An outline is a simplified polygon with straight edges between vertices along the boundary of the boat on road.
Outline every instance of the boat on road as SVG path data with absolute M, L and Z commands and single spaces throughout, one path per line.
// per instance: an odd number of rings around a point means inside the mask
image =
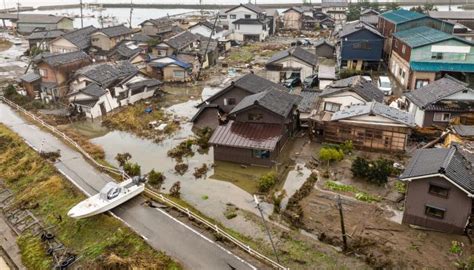
M 67 216 L 78 219 L 93 216 L 110 210 L 118 206 L 140 194 L 144 191 L 146 179 L 144 177 L 136 176 L 119 183 L 109 182 L 101 189 L 99 193 L 79 203 L 69 210 Z

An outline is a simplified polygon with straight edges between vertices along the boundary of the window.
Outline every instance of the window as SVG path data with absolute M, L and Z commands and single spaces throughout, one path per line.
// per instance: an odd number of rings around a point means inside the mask
M 429 187 L 429 193 L 440 197 L 447 198 L 449 193 L 449 188 L 447 188 L 432 184 L 430 184 Z
M 41 77 L 46 77 L 47 75 L 47 70 L 45 69 L 39 69 L 39 74 L 40 72 Z
M 406 47 L 404 44 L 402 47 L 402 52 L 404 55 L 406 51 Z
M 429 80 L 421 79 L 417 79 L 415 85 L 415 89 L 417 89 L 429 84 Z
M 324 110 L 327 111 L 332 112 L 336 112 L 340 110 L 341 105 L 336 103 L 326 102 L 325 103 Z
M 426 215 L 430 217 L 438 218 L 439 219 L 443 219 L 445 214 L 445 209 L 443 209 L 431 206 L 425 205 L 425 215 Z
M 253 157 L 263 159 L 269 159 L 270 157 L 270 151 L 266 150 L 252 150 Z
M 263 119 L 263 114 L 259 113 L 249 113 L 248 116 L 248 120 L 253 121 L 259 121 Z
M 434 113 L 433 121 L 438 122 L 449 122 L 451 118 L 451 114 L 449 113 Z
M 235 105 L 236 103 L 236 99 L 234 98 L 225 98 L 224 100 L 224 104 L 225 106 L 230 105 Z
M 222 19 L 227 19 L 227 15 L 220 15 L 219 18 Z
M 394 44 L 394 48 L 398 48 L 398 40 L 395 39 Z
M 92 38 L 92 42 L 98 42 L 99 40 L 99 38 Z
M 250 19 L 251 17 L 251 15 L 247 14 L 245 14 L 245 19 Z
M 360 41 L 362 42 L 357 42 L 352 45 L 352 48 L 355 49 L 365 50 L 369 50 L 371 49 L 370 44 L 368 41 Z
M 230 19 L 236 19 L 236 15 L 230 15 Z
M 443 59 L 443 53 L 432 53 L 432 57 L 430 58 L 437 60 Z
M 177 78 L 184 78 L 185 73 L 183 72 L 185 71 L 178 70 L 174 70 L 173 72 L 173 76 Z

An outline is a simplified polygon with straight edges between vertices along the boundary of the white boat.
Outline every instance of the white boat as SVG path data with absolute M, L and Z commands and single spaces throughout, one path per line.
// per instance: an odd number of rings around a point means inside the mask
M 78 219 L 93 216 L 110 210 L 129 200 L 143 192 L 145 187 L 145 178 L 141 177 L 132 177 L 120 183 L 110 182 L 103 187 L 99 193 L 79 203 L 69 210 L 67 216 Z

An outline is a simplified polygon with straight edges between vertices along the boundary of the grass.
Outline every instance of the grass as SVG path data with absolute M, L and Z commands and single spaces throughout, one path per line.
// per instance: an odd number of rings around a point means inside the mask
M 30 209 L 43 223 L 47 227 L 51 227 L 56 236 L 66 247 L 83 256 L 82 264 L 90 268 L 110 268 L 109 262 L 118 259 L 128 267 L 151 269 L 180 269 L 181 267 L 164 254 L 156 251 L 118 220 L 108 215 L 100 215 L 85 219 L 77 220 L 67 217 L 66 213 L 73 206 L 85 198 L 71 183 L 61 177 L 54 167 L 43 159 L 23 142 L 21 138 L 4 126 L 0 124 L 0 178 L 4 179 L 5 185 L 15 192 L 15 203 L 19 206 Z M 45 251 L 38 238 L 25 233 L 18 238 L 23 263 L 30 269 L 51 269 L 51 259 L 45 256 Z M 56 216 L 62 216 L 61 221 Z
M 337 182 L 332 181 L 328 181 L 323 184 L 325 188 L 333 191 L 337 191 L 354 194 L 355 198 L 358 200 L 368 202 L 378 202 L 382 200 L 379 196 L 375 196 L 362 191 L 359 191 L 356 187 L 349 185 L 341 184 Z
M 0 39 L 0 51 L 4 51 L 9 49 L 13 44 L 9 41 L 5 39 Z

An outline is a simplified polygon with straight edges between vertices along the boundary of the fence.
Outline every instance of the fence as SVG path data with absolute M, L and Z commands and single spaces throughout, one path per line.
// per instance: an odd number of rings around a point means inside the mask
M 288 270 L 290 269 L 278 263 L 264 255 L 253 249 L 249 246 L 237 239 L 215 224 L 194 213 L 190 210 L 180 205 L 160 194 L 150 189 L 146 188 L 145 193 L 150 197 L 158 200 L 174 208 L 182 213 L 206 226 L 254 257 L 270 265 L 276 269 Z M 0 99 L 13 108 L 21 112 L 34 120 L 73 146 L 92 163 L 99 168 L 123 177 L 129 177 L 126 173 L 121 170 L 103 165 L 94 160 L 82 147 L 64 133 L 53 126 L 50 125 L 32 113 L 26 110 L 20 106 L 4 97 L 0 97 Z

